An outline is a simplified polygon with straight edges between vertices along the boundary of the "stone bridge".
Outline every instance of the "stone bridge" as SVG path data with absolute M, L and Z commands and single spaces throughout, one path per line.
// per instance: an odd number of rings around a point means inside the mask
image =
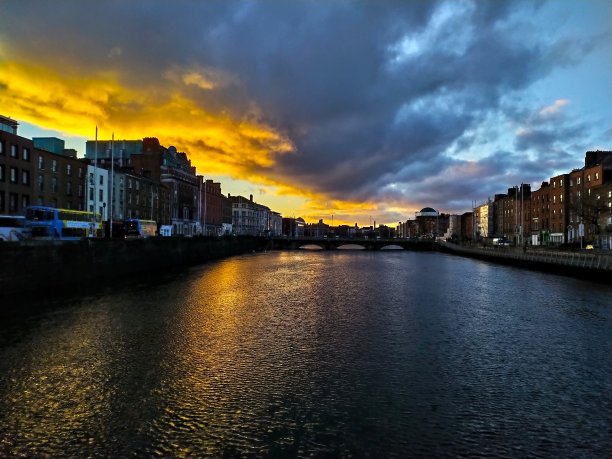
M 299 249 L 305 246 L 317 246 L 324 250 L 334 250 L 344 246 L 351 248 L 370 250 L 379 250 L 390 247 L 408 250 L 415 250 L 428 251 L 435 250 L 436 245 L 434 241 L 430 239 L 425 240 L 405 239 L 373 239 L 355 238 L 337 237 L 325 238 L 303 237 L 295 238 L 281 237 L 271 238 L 269 248 L 273 250 L 292 250 Z

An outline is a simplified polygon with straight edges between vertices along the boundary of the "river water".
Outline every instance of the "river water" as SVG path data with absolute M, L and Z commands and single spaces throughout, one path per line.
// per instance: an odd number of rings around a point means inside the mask
M 612 456 L 612 286 L 436 253 L 406 252 L 316 252 L 300 251 L 252 254 L 203 265 L 190 270 L 83 295 L 19 304 L 3 304 L 0 319 L 0 456 L 47 457 L 608 457 Z

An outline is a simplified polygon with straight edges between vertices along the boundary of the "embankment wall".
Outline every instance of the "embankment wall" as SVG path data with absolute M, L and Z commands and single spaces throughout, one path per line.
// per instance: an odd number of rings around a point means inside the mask
M 0 248 L 0 297 L 25 293 L 43 292 L 47 289 L 69 288 L 73 286 L 81 288 L 93 285 L 107 285 L 114 281 L 131 278 L 130 276 L 156 272 L 160 273 L 234 255 L 249 253 L 261 249 L 262 241 L 254 237 L 200 238 L 164 238 L 157 237 L 137 240 L 115 240 L 93 239 L 78 241 L 32 241 L 25 243 L 1 243 Z

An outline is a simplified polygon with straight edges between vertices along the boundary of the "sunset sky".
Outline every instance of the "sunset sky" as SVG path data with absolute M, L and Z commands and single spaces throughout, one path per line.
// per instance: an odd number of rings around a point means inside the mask
M 170 1 L 0 0 L 0 114 L 20 121 L 20 136 L 58 136 L 84 156 L 86 139 L 93 139 L 97 125 L 100 138 L 135 139 L 154 137 L 187 153 L 201 175 L 221 182 L 223 193 L 248 195 L 284 215 L 315 221 L 368 225 L 370 220 L 392 225 L 411 217 L 426 205 L 445 212 L 463 212 L 514 185 L 530 182 L 534 190 L 551 176 L 582 166 L 586 150 L 612 148 L 612 3 L 608 0 L 500 1 L 206 1 L 176 0 Z

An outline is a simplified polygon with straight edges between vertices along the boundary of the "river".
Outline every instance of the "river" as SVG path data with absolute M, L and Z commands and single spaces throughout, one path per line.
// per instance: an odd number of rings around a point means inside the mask
M 295 251 L 251 254 L 202 265 L 184 272 L 136 280 L 133 284 L 104 288 L 90 294 L 2 305 L 0 328 L 0 456 L 47 457 L 382 457 L 610 457 L 612 453 L 612 286 L 432 252 Z

